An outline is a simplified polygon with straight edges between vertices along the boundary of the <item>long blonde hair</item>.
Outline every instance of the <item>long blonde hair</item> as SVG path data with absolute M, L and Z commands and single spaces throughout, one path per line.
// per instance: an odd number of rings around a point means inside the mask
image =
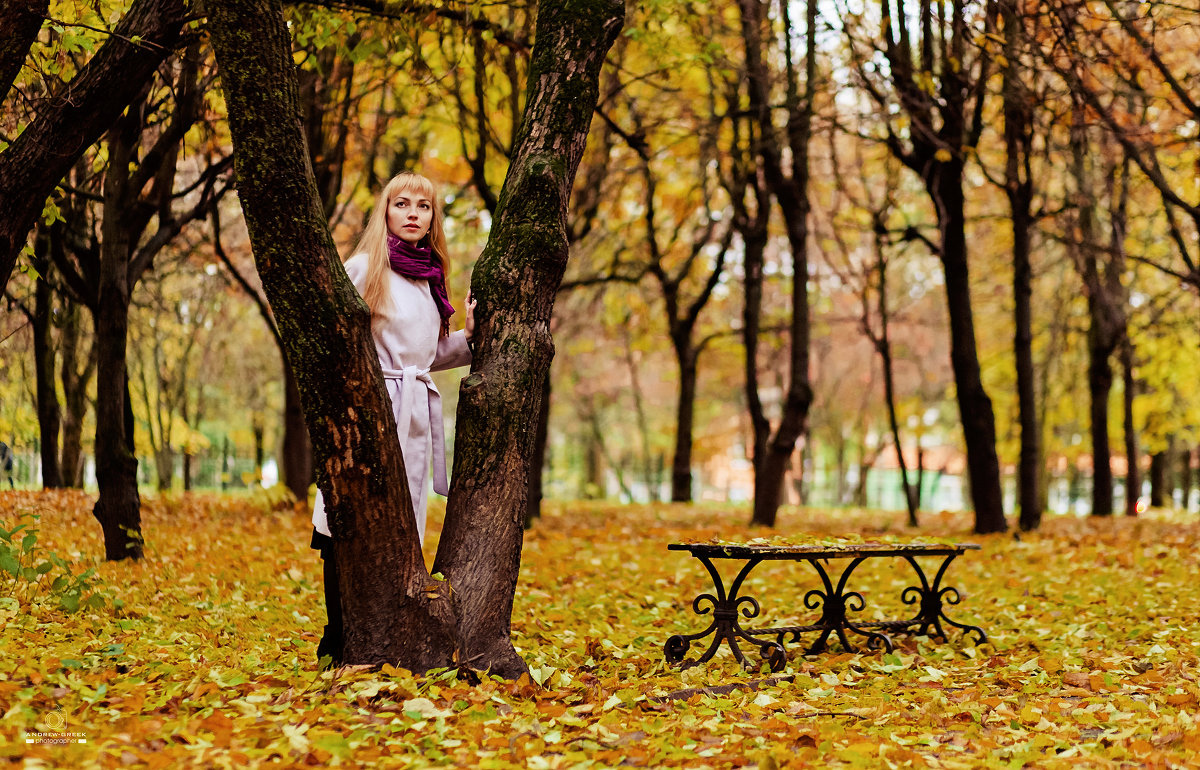
M 430 200 L 433 210 L 429 230 L 422 243 L 430 247 L 433 255 L 441 264 L 444 272 L 448 272 L 447 248 L 441 203 L 434 183 L 425 176 L 406 170 L 393 177 L 384 187 L 377 199 L 362 236 L 350 255 L 367 254 L 367 268 L 364 280 L 362 295 L 371 312 L 373 322 L 387 315 L 392 308 L 392 300 L 388 289 L 390 266 L 387 241 L 387 212 L 391 201 L 402 192 L 409 191 Z

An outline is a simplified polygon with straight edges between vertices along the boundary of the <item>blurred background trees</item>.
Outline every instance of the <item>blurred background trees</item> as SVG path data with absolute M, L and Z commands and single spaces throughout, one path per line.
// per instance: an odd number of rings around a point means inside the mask
M 1135 513 L 1139 502 L 1200 508 L 1200 88 L 1193 55 L 1200 46 L 1200 12 L 1173 4 L 984 2 L 781 3 L 770 0 L 661 1 L 634 5 L 610 57 L 570 212 L 572 257 L 557 304 L 538 497 L 743 501 L 906 508 L 917 523 L 920 509 L 974 508 L 980 531 L 1037 525 L 1042 512 Z M 0 439 L 16 449 L 18 484 L 93 487 L 122 455 L 123 506 L 138 489 L 232 488 L 279 482 L 304 498 L 313 476 L 298 402 L 255 273 L 228 171 L 229 137 L 202 18 L 164 34 L 165 49 L 89 137 L 66 131 L 55 109 L 122 24 L 139 25 L 141 5 L 5 2 L 5 41 L 33 41 L 18 55 L 1 49 L 0 177 L 2 233 L 16 232 L 0 318 Z M 459 305 L 490 227 L 523 99 L 534 15 L 529 4 L 409 6 L 354 2 L 336 9 L 310 5 L 290 9 L 309 153 L 339 246 L 350 249 L 380 184 L 399 169 L 417 168 L 442 184 L 452 251 L 451 294 Z M 26 183 L 31 139 L 46 153 L 58 136 L 73 158 L 39 167 L 50 178 Z M 457 373 L 438 377 L 453 408 Z M 109 269 L 122 259 L 125 269 L 115 295 Z

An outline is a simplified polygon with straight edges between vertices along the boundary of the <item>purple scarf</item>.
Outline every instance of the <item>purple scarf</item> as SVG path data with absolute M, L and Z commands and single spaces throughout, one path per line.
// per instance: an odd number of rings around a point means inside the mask
M 446 286 L 444 269 L 440 263 L 432 254 L 430 246 L 421 247 L 413 245 L 393 234 L 389 233 L 387 239 L 389 258 L 391 269 L 401 275 L 414 280 L 424 279 L 428 281 L 431 293 L 439 312 L 443 334 L 447 334 L 449 330 L 449 319 L 455 311 L 449 300 Z

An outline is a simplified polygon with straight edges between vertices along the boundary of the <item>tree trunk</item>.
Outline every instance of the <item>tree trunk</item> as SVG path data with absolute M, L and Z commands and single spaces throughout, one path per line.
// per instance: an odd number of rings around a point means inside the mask
M 27 234 L 43 209 L 45 200 L 88 146 L 94 144 L 139 92 L 177 43 L 187 11 L 184 0 L 135 0 L 99 50 L 61 92 L 38 109 L 37 116 L 6 149 L 0 152 L 0 287 L 6 287 Z M 0 53 L 0 66 L 5 73 L 13 58 L 7 50 L 10 41 L 19 48 L 19 38 L 6 38 Z M 130 42 L 133 37 L 141 40 L 136 45 Z
M 1113 350 L 1101 338 L 1097 323 L 1093 320 L 1088 336 L 1088 383 L 1090 402 L 1090 418 L 1093 464 L 1093 495 L 1092 516 L 1111 516 L 1113 512 L 1113 476 L 1111 468 L 1111 451 L 1108 426 L 1108 402 L 1114 380 L 1109 358 Z M 1095 304 L 1089 300 L 1089 307 Z
M 534 521 L 541 517 L 541 505 L 543 498 L 543 480 L 547 449 L 552 387 L 550 373 L 548 369 L 543 382 L 541 399 L 530 467 L 529 486 L 525 519 L 525 529 L 531 528 Z
M 96 367 L 97 359 L 97 348 L 95 342 L 89 347 L 83 367 L 79 368 L 79 354 L 78 350 L 83 314 L 77 305 L 69 305 L 62 310 L 60 357 L 61 372 L 60 376 L 64 397 L 65 408 L 62 421 L 62 452 L 60 465 L 66 486 L 79 488 L 83 486 L 84 457 L 82 446 L 82 436 L 88 403 L 88 387 Z
M 692 458 L 695 405 L 697 380 L 697 354 L 688 340 L 675 340 L 675 349 L 679 370 L 679 388 L 676 418 L 676 438 L 672 468 L 671 495 L 671 502 L 692 502 L 693 479 L 691 466 Z
M 753 217 L 755 221 L 743 222 L 740 228 L 744 244 L 744 273 L 743 342 L 745 353 L 745 388 L 751 427 L 751 457 L 754 474 L 754 508 L 751 523 L 770 522 L 767 526 L 773 525 L 773 509 L 769 508 L 771 495 L 760 495 L 760 480 L 766 480 L 770 424 L 760 397 L 757 352 L 761 320 L 764 254 L 767 241 L 766 216 L 765 211 Z M 765 208 L 769 203 L 759 196 L 759 206 Z M 758 500 L 763 500 L 764 507 L 760 512 Z M 741 218 L 746 219 L 746 213 L 741 211 Z M 777 491 L 773 499 L 779 499 Z
M 1127 462 L 1125 505 L 1125 516 L 1138 516 L 1137 505 L 1141 491 L 1140 466 L 1140 454 L 1137 434 L 1134 424 L 1134 398 L 1136 394 L 1136 382 L 1134 372 L 1132 352 L 1130 344 L 1127 339 L 1121 349 L 1121 360 L 1123 375 L 1123 422 L 1125 451 Z
M 623 2 L 602 0 L 584 5 L 560 0 L 544 0 L 539 5 L 534 49 L 530 59 L 526 108 L 488 242 L 472 276 L 472 292 L 479 300 L 478 343 L 472 371 L 460 388 L 452 488 L 434 569 L 446 575 L 452 586 L 463 664 L 514 677 L 528 669 L 510 642 L 511 611 L 520 560 L 533 433 L 524 429 L 539 413 L 543 382 L 553 353 L 549 327 L 555 296 L 566 266 L 568 251 L 566 221 L 570 194 L 597 101 L 599 71 L 624 19 Z
M 756 497 L 751 525 L 774 527 L 782 495 L 783 480 L 797 441 L 804 430 L 813 397 L 809 375 L 810 342 L 808 244 L 810 201 L 808 193 L 810 142 L 816 90 L 816 0 L 806 2 L 805 94 L 801 95 L 791 49 L 793 33 L 786 3 L 782 6 L 787 119 L 786 142 L 778 140 L 770 104 L 770 83 L 766 63 L 772 52 L 762 32 L 770 29 L 766 4 L 758 0 L 738 0 L 745 53 L 750 111 L 761 133 L 756 148 L 767 188 L 777 201 L 784 221 L 792 264 L 788 383 L 780 420 L 767 444 L 767 456 L 760 462 L 756 456 L 755 471 L 767 474 L 761 483 L 755 478 Z M 784 144 L 790 152 L 790 173 L 785 173 L 781 148 Z M 759 207 L 766 205 L 765 196 L 756 196 Z
M 487 246 L 477 265 L 471 289 L 479 302 L 475 365 L 460 392 L 454 480 L 435 568 L 448 579 L 434 582 L 425 570 L 394 423 L 370 333 L 368 312 L 341 268 L 321 207 L 303 142 L 290 40 L 279 0 L 223 0 L 210 7 L 211 37 L 220 63 L 237 159 L 240 192 L 262 284 L 274 311 L 301 394 L 333 535 L 346 628 L 344 661 L 348 663 L 394 663 L 418 672 L 455 663 L 513 676 L 527 670 L 510 641 L 511 608 L 519 563 L 533 433 L 525 429 L 537 412 L 552 348 L 548 329 L 554 296 L 566 263 L 565 205 L 595 104 L 598 71 L 624 16 L 620 3 L 593 3 L 581 8 L 542 1 L 530 69 L 528 106 Z
M 43 253 L 33 261 L 38 274 L 35 286 L 35 295 L 32 322 L 36 388 L 36 407 L 39 426 L 42 486 L 48 490 L 64 486 L 60 463 L 59 442 L 61 415 L 55 382 L 55 355 L 52 340 L 52 320 L 54 293 L 49 281 L 50 262 L 44 253 L 48 245 L 45 235 L 39 237 L 37 248 Z
M 880 329 L 878 335 L 869 333 L 881 360 L 884 378 L 885 400 L 894 447 L 897 457 L 908 517 L 908 526 L 919 527 L 918 511 L 920 499 L 919 478 L 915 487 L 911 482 L 901 439 L 896 403 L 894 366 L 890 336 L 890 314 L 887 283 L 887 260 L 883 251 L 883 244 L 877 234 L 875 247 L 878 278 L 878 310 Z M 920 438 L 918 434 L 918 454 L 920 451 Z M 869 328 L 864 315 L 864 326 Z
M 173 447 L 165 444 L 155 451 L 155 465 L 157 485 L 157 490 L 162 493 L 172 489 L 175 472 L 175 465 L 176 453 Z
M 963 428 L 967 458 L 967 467 L 971 496 L 975 510 L 975 533 L 1003 532 L 1008 528 L 1004 514 L 992 403 L 983 386 L 976 344 L 969 279 L 962 190 L 963 170 L 961 162 L 952 161 L 941 164 L 941 172 L 927 179 L 927 190 L 937 206 L 942 234 L 942 260 L 945 278 L 951 341 L 951 354 L 960 418 Z
M 1179 478 L 1179 485 L 1181 492 L 1181 508 L 1183 512 L 1187 513 L 1190 507 L 1190 502 L 1193 485 L 1193 477 L 1191 463 L 1193 451 L 1186 446 L 1180 448 L 1179 453 L 1179 464 L 1178 468 Z
M 289 364 L 285 360 L 283 366 L 285 389 L 285 398 L 283 418 L 282 462 L 284 483 L 298 501 L 307 502 L 309 489 L 314 479 L 314 470 L 312 449 L 296 379 Z
M 279 0 L 225 0 L 210 4 L 210 32 L 220 68 L 235 151 L 240 194 L 256 263 L 302 397 L 333 537 L 345 628 L 345 664 L 393 664 L 417 671 L 453 664 L 456 635 L 445 584 L 433 581 L 425 569 L 394 420 L 370 330 L 369 313 L 342 268 L 327 225 L 304 142 L 291 42 Z
M 1010 206 L 1013 241 L 1014 349 L 1020 430 L 1020 452 L 1018 465 L 1017 496 L 1020 530 L 1031 531 L 1040 527 L 1042 513 L 1039 491 L 1041 467 L 1040 429 L 1038 423 L 1033 353 L 1031 240 L 1034 221 L 1032 214 L 1033 188 L 1030 158 L 1033 124 L 1033 98 L 1025 84 L 1031 73 L 1023 68 L 1026 45 L 1025 22 L 1016 0 L 1003 0 L 1000 4 L 1005 44 L 1005 63 L 1003 69 L 1004 135 L 1006 155 L 1005 189 Z
M 128 315 L 130 302 L 129 260 L 132 247 L 129 228 L 125 227 L 123 208 L 129 199 L 129 169 L 140 121 L 131 116 L 121 120 L 108 137 L 109 165 L 104 182 L 104 211 L 100 257 L 100 274 L 94 323 L 98 360 L 95 450 L 99 497 L 93 511 L 103 530 L 107 560 L 142 557 L 142 538 L 140 528 L 140 501 L 137 483 L 138 462 L 134 453 L 132 413 L 128 387 L 127 366 Z
M 252 419 L 252 430 L 254 438 L 254 471 L 256 481 L 261 485 L 263 477 L 263 467 L 265 454 L 264 443 L 264 437 L 265 427 L 262 421 L 262 416 L 256 413 Z
M 0 0 L 0 102 L 4 99 L 24 64 L 31 46 L 37 38 L 43 21 L 49 14 L 49 0 Z
M 1149 506 L 1156 508 L 1164 507 L 1169 493 L 1168 486 L 1169 451 L 1165 450 L 1151 455 L 1149 474 L 1150 488 L 1150 495 Z

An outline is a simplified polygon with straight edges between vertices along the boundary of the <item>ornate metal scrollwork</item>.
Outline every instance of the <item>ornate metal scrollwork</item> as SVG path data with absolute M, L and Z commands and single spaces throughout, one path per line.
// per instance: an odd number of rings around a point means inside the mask
M 962 598 L 954 587 L 941 587 L 941 581 L 951 561 L 965 550 L 979 548 L 975 545 L 910 544 L 906 545 L 856 544 L 844 546 L 720 546 L 708 544 L 673 544 L 671 550 L 687 550 L 705 566 L 713 581 L 714 593 L 702 593 L 691 602 L 696 615 L 711 615 L 712 622 L 700 633 L 670 636 L 664 650 L 669 662 L 693 665 L 710 660 L 722 644 L 727 644 L 736 659 L 744 665 L 750 665 L 740 649 L 739 638 L 755 646 L 772 671 L 780 671 L 786 663 L 786 644 L 801 642 L 803 635 L 814 631 L 819 634 L 806 650 L 807 655 L 825 650 L 830 636 L 835 634 L 844 649 L 857 650 L 846 635 L 849 631 L 864 638 L 866 649 L 893 651 L 894 645 L 887 632 L 918 633 L 945 639 L 942 623 L 961 629 L 980 645 L 988 640 L 981 627 L 958 623 L 945 615 L 944 605 L 958 605 Z M 816 572 L 823 587 L 805 592 L 802 602 L 807 610 L 820 612 L 820 619 L 814 624 L 754 629 L 743 628 L 740 621 L 760 617 L 762 609 L 756 597 L 738 594 L 751 571 L 764 560 L 806 561 Z M 862 613 L 868 605 L 862 592 L 847 589 L 848 580 L 863 561 L 875 557 L 900 557 L 912 566 L 920 584 L 904 588 L 900 597 L 904 605 L 917 607 L 916 615 L 908 619 L 851 621 L 847 613 Z M 728 593 L 712 559 L 744 559 Z M 931 584 L 915 557 L 936 555 L 945 557 Z M 694 661 L 684 660 L 692 643 L 712 635 L 708 649 Z M 824 564 L 831 559 L 851 559 L 834 584 Z

